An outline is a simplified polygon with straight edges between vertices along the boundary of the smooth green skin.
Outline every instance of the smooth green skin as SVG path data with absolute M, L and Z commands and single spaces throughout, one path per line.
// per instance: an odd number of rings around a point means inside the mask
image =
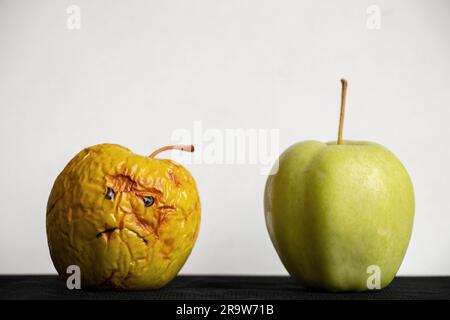
M 317 141 L 306 141 L 291 146 L 280 156 L 278 172 L 267 179 L 264 202 L 266 223 L 272 241 L 283 264 L 290 274 L 305 286 L 333 291 L 361 291 L 368 290 L 367 281 L 371 274 L 366 271 L 369 265 L 378 265 L 381 270 L 381 288 L 385 287 L 392 281 L 400 266 L 406 251 L 412 231 L 414 212 L 414 193 L 412 184 L 406 169 L 392 153 L 382 146 L 374 143 L 345 141 L 340 146 L 334 142 L 325 144 Z

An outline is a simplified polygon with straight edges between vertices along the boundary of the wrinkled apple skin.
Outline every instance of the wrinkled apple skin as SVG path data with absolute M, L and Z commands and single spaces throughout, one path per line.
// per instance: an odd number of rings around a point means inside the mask
M 109 288 L 129 290 L 152 289 L 163 287 L 175 277 L 186 261 L 195 243 L 199 230 L 201 214 L 200 200 L 195 181 L 191 174 L 182 166 L 170 160 L 150 158 L 135 154 L 125 147 L 113 144 L 100 144 L 82 150 L 71 160 L 57 178 L 53 186 L 48 202 L 46 218 L 47 235 L 51 258 L 59 274 L 64 278 L 70 276 L 66 272 L 67 266 L 76 265 L 80 267 L 82 288 Z M 151 206 L 145 207 L 143 199 L 150 196 L 155 200 Z M 108 198 L 108 189 L 115 193 L 114 199 Z
M 369 275 L 367 268 L 373 264 L 381 269 L 381 288 L 386 287 L 394 278 L 400 266 L 406 251 L 412 231 L 414 214 L 414 191 L 409 175 L 402 164 L 392 153 L 382 146 L 374 143 L 345 141 L 341 144 L 306 141 L 291 146 L 279 157 L 279 171 L 267 179 L 264 201 L 266 225 L 275 248 L 283 264 L 290 274 L 306 287 L 336 291 L 368 291 L 367 282 Z

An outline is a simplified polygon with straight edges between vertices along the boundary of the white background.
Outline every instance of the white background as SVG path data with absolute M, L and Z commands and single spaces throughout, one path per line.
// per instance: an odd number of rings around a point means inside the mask
M 48 252 L 45 231 L 45 207 L 53 181 L 69 160 L 84 147 L 102 142 L 119 143 L 141 154 L 148 154 L 158 147 L 172 143 L 171 136 L 175 129 L 192 129 L 194 120 L 201 120 L 204 128 L 227 129 L 251 128 L 280 129 L 280 151 L 298 141 L 309 139 L 328 141 L 336 138 L 341 77 L 345 76 L 349 82 L 345 135 L 347 139 L 376 141 L 388 147 L 400 158 L 409 171 L 415 186 L 417 205 L 413 236 L 400 274 L 450 274 L 450 40 L 450 3 L 446 1 L 312 1 L 212 0 L 190 1 L 32 1 L 2 0 L 0 6 L 0 273 L 55 273 Z M 197 244 L 182 272 L 193 274 L 286 274 L 267 235 L 263 215 L 262 201 L 265 178 L 254 165 L 208 165 L 188 164 L 188 168 L 197 179 L 203 206 L 203 219 Z M 69 30 L 66 26 L 68 4 L 78 4 L 81 9 L 81 30 Z M 366 26 L 368 6 L 374 4 L 381 8 L 381 30 L 369 30 Z

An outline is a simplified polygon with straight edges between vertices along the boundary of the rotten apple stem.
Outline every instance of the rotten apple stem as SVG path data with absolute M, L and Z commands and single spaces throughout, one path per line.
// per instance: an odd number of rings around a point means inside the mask
M 152 158 L 153 158 L 158 154 L 164 151 L 171 150 L 179 150 L 189 152 L 194 152 L 194 145 L 170 145 L 172 146 L 168 146 L 162 147 L 156 150 L 147 157 Z
M 341 79 L 342 88 L 341 93 L 341 103 L 340 116 L 339 127 L 337 144 L 342 144 L 343 129 L 344 123 L 345 107 L 347 88 L 347 80 L 343 79 Z

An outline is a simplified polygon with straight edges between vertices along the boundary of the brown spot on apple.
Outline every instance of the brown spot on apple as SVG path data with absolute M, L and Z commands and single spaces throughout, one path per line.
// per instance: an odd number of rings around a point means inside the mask
M 136 187 L 136 183 L 130 176 L 124 175 L 116 175 L 112 180 L 112 189 L 116 192 L 131 192 Z
M 168 174 L 168 175 L 170 179 L 175 185 L 176 187 L 180 187 L 181 185 L 181 183 L 178 178 L 171 169 L 170 171 L 169 169 Z

